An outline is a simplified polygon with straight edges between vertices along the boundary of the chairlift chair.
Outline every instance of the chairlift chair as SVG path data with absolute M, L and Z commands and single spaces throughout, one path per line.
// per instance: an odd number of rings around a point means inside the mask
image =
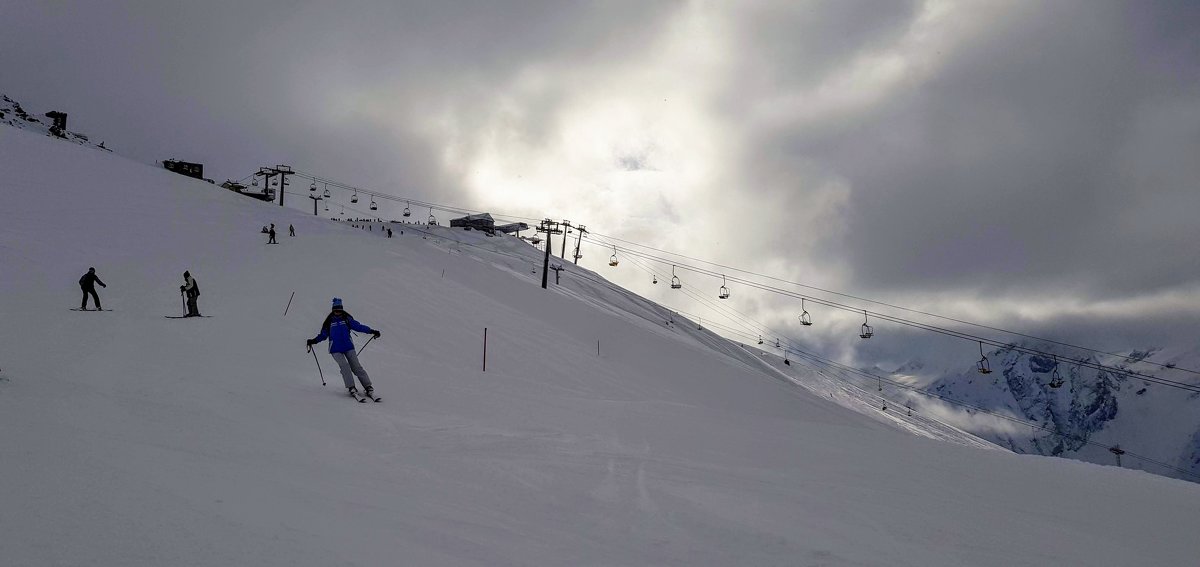
M 432 209 L 430 206 L 429 212 L 429 216 L 427 222 L 428 226 L 435 226 L 438 224 L 437 220 L 433 214 L 432 213 Z
M 259 183 L 257 179 L 253 179 L 255 180 L 252 180 L 252 186 L 257 187 L 259 186 Z
M 402 216 L 405 217 L 410 217 L 411 213 L 408 202 L 406 202 L 406 206 L 403 211 Z
M 370 203 L 370 210 L 378 210 L 378 206 L 374 200 L 373 201 L 373 197 Z
M 613 247 L 614 253 L 610 257 L 609 266 L 614 267 L 618 266 L 619 262 L 616 255 L 616 246 Z
M 657 284 L 658 282 L 656 275 L 652 275 L 652 284 Z
M 671 289 L 681 289 L 681 283 L 679 279 L 675 274 L 675 266 L 672 266 L 672 270 Z
M 779 349 L 781 346 L 780 340 L 777 338 L 775 342 L 775 348 Z
M 310 192 L 316 192 L 317 188 L 315 181 L 315 179 L 310 185 Z
M 357 203 L 358 199 L 356 189 L 355 189 L 353 195 L 352 193 L 351 203 Z
M 331 197 L 331 193 L 327 186 L 326 184 L 326 186 L 323 193 L 323 197 L 327 199 Z
M 1055 389 L 1061 388 L 1064 384 L 1064 381 L 1061 376 L 1058 370 L 1058 364 L 1057 357 L 1054 357 L 1054 366 L 1051 379 L 1048 385 L 1052 388 Z
M 756 343 L 760 345 L 764 344 L 764 341 L 761 335 L 758 338 L 758 342 Z
M 992 372 L 990 368 L 990 364 L 988 359 L 983 352 L 982 342 L 980 341 L 979 343 L 981 358 L 977 363 L 977 371 L 982 374 L 988 374 Z
M 323 200 L 324 202 L 324 209 L 325 211 L 329 211 L 329 207 L 328 202 L 327 200 Z
M 860 334 L 860 338 L 864 339 L 868 339 L 873 337 L 873 331 L 871 326 L 867 322 L 867 313 L 864 309 L 864 324 L 862 324 Z
M 811 316 L 809 314 L 806 310 L 804 305 L 805 301 L 802 297 L 802 312 L 800 316 L 799 315 L 800 324 L 804 326 L 811 326 L 812 324 Z
M 725 285 L 726 281 L 724 275 L 722 275 L 722 279 L 723 283 L 719 290 L 718 299 L 728 299 L 730 295 L 728 288 Z

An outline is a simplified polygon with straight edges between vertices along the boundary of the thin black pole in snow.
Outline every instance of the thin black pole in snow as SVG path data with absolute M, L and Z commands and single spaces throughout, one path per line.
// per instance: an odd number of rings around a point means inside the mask
M 283 316 L 286 316 L 287 313 L 290 308 L 290 305 L 294 297 L 295 292 L 293 291 L 284 312 Z
M 483 372 L 486 372 L 487 354 L 487 329 L 486 326 L 484 330 L 483 353 Z
M 308 348 L 310 353 L 312 353 L 318 369 L 321 378 L 322 386 L 326 386 L 326 383 L 323 377 L 323 372 L 319 364 L 315 351 L 310 344 Z
M 601 341 L 597 340 L 597 356 L 600 356 L 600 342 Z
M 183 313 L 183 315 L 187 315 L 187 311 L 184 298 L 184 293 L 181 289 L 181 309 Z

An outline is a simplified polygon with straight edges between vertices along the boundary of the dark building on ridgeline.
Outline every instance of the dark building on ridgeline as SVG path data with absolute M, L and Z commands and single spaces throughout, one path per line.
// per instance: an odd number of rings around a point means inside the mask
M 479 230 L 490 234 L 494 233 L 495 227 L 494 218 L 488 213 L 483 213 L 479 214 L 474 214 L 463 217 L 450 220 L 450 226 L 459 228 Z
M 166 169 L 179 174 L 198 179 L 204 179 L 203 172 L 203 165 L 198 163 L 194 163 L 171 159 L 162 162 Z

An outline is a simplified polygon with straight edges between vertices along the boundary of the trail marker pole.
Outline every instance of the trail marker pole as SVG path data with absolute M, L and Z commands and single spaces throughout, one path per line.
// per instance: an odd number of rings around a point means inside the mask
M 284 317 L 287 314 L 289 309 L 290 309 L 290 305 L 294 297 L 295 292 L 293 291 L 289 299 L 287 306 L 283 315 Z
M 488 330 L 485 326 L 484 332 L 483 351 L 483 360 L 482 371 L 486 373 L 487 355 L 487 338 Z

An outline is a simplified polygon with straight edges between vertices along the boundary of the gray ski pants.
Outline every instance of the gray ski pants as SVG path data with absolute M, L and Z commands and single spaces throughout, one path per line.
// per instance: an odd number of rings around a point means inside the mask
M 331 355 L 338 365 L 346 388 L 355 388 L 354 376 L 357 376 L 365 390 L 373 387 L 367 373 L 358 360 L 356 352 L 352 350 L 342 353 L 332 353 Z

